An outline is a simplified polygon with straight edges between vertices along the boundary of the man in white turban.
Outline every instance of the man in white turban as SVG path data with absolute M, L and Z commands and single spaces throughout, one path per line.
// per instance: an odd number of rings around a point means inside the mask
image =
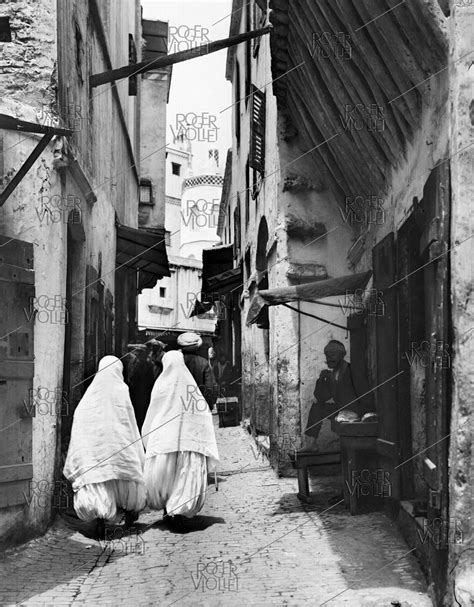
M 346 353 L 345 345 L 336 340 L 331 340 L 324 349 L 328 369 L 322 370 L 315 386 L 314 395 L 315 400 L 310 410 L 305 434 L 317 440 L 324 419 L 333 419 L 342 409 L 353 411 L 360 417 L 365 411 L 365 400 L 362 398 L 367 390 L 366 385 L 362 383 L 363 378 L 355 377 L 352 372 L 350 363 L 344 360 Z
M 185 364 L 191 373 L 199 388 L 208 403 L 211 410 L 218 396 L 219 387 L 215 379 L 213 371 L 206 359 L 198 354 L 198 350 L 202 345 L 202 339 L 198 334 L 191 332 L 187 332 L 180 335 L 177 340 L 177 343 L 183 353 Z

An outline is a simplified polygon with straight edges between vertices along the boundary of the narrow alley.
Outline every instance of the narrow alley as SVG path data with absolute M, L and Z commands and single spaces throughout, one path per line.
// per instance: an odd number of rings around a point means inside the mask
M 473 0 L 0 0 L 0 606 L 251 606 L 474 607 L 472 452 L 474 297 L 474 191 Z
M 114 605 L 210 605 L 313 605 L 377 607 L 423 607 L 432 605 L 424 591 L 424 584 L 417 563 L 391 521 L 381 513 L 352 517 L 340 504 L 329 506 L 328 501 L 334 493 L 334 479 L 327 477 L 314 478 L 312 488 L 319 498 L 315 505 L 303 506 L 296 496 L 297 482 L 295 478 L 278 478 L 257 451 L 253 440 L 242 427 L 216 429 L 221 461 L 218 490 L 210 483 L 205 509 L 180 532 L 172 531 L 161 522 L 162 513 L 145 510 L 136 525 L 142 548 L 136 554 L 124 554 L 124 544 L 116 541 L 101 549 L 98 541 L 88 539 L 62 517 L 45 535 L 19 548 L 8 551 L 0 564 L 1 605 Z

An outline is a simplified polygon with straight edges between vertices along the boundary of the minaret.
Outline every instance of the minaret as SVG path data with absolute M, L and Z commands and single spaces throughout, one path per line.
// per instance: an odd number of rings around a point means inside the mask
M 207 157 L 203 162 L 199 164 L 196 171 L 184 180 L 183 184 L 181 202 L 181 237 L 180 256 L 201 259 L 203 248 L 209 248 L 220 242 L 217 231 L 219 211 L 223 180 L 219 166 L 219 154 L 217 149 L 209 149 Z

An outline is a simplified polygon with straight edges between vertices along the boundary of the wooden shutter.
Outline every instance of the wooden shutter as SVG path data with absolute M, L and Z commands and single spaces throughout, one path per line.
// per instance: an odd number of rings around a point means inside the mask
M 132 34 L 129 34 L 129 65 L 133 65 L 137 63 L 137 53 L 135 44 L 134 39 Z M 137 96 L 137 75 L 129 76 L 129 96 Z
M 420 239 L 420 252 L 424 267 L 419 273 L 419 281 L 424 279 L 425 297 L 425 339 L 430 345 L 430 362 L 426 367 L 426 393 L 425 398 L 427 451 L 422 455 L 424 466 L 424 478 L 429 488 L 428 503 L 428 515 L 431 520 L 440 516 L 446 521 L 448 506 L 448 471 L 449 425 L 450 407 L 447 384 L 451 363 L 451 354 L 448 343 L 449 295 L 449 223 L 450 201 L 450 182 L 449 163 L 442 163 L 432 171 L 423 191 L 422 209 L 425 220 L 425 228 Z
M 265 164 L 265 94 L 253 86 L 251 98 L 251 133 L 250 166 L 257 171 L 264 174 Z
M 26 503 L 30 497 L 29 484 L 32 477 L 32 418 L 27 410 L 35 404 L 31 399 L 33 383 L 34 367 L 33 336 L 34 320 L 32 300 L 34 296 L 33 244 L 0 236 L 0 300 L 3 304 L 0 316 L 0 508 Z
M 381 468 L 389 473 L 392 487 L 392 498 L 399 499 L 399 473 L 396 467 L 399 462 L 399 448 L 397 394 L 398 377 L 394 378 L 398 371 L 397 312 L 396 288 L 390 286 L 395 282 L 395 251 L 394 234 L 390 233 L 373 248 L 374 288 L 382 295 L 384 306 L 384 315 L 375 316 L 376 330 L 376 349 L 377 387 L 375 395 L 379 417 L 379 437 L 377 441 L 377 449 L 380 459 Z M 389 509 L 394 505 L 388 498 L 385 503 Z

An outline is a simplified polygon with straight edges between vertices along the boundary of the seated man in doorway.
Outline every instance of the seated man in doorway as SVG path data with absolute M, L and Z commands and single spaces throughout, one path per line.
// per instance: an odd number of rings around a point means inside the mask
M 333 419 L 342 410 L 355 412 L 360 420 L 363 406 L 360 399 L 365 393 L 360 387 L 356 390 L 356 382 L 353 376 L 350 364 L 344 360 L 346 350 L 343 344 L 336 340 L 331 340 L 324 349 L 328 369 L 322 370 L 315 386 L 314 395 L 315 399 L 309 413 L 307 427 L 305 431 L 306 435 L 313 438 L 311 450 L 317 450 L 316 442 L 324 419 Z M 357 380 L 357 385 L 361 384 Z

